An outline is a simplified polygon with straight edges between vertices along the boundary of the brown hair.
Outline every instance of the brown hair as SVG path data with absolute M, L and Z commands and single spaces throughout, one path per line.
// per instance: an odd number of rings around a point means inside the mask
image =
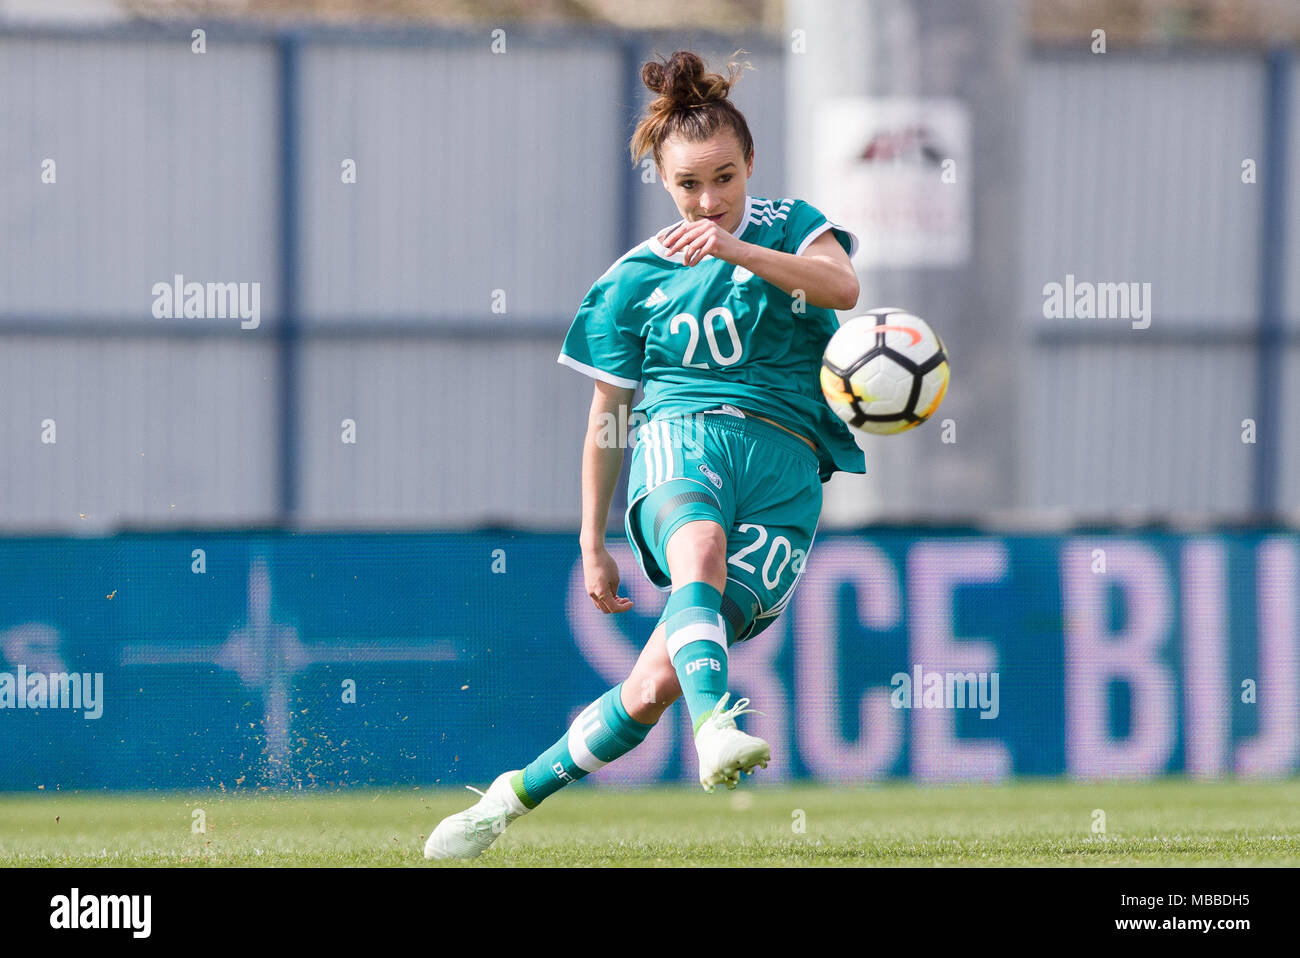
M 648 152 L 652 154 L 657 167 L 662 170 L 661 146 L 665 140 L 674 135 L 691 142 L 703 142 L 729 128 L 738 138 L 746 164 L 752 159 L 753 142 L 745 117 L 726 97 L 748 63 L 728 62 L 728 76 L 708 72 L 702 59 L 690 51 L 676 51 L 666 60 L 646 62 L 642 67 L 641 78 L 646 87 L 659 96 L 649 104 L 631 139 L 632 160 L 635 165 Z

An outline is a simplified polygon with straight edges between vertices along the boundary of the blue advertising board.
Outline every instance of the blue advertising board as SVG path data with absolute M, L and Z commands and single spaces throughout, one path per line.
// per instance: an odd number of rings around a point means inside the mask
M 556 740 L 581 709 L 625 676 L 658 620 L 666 595 L 645 581 L 624 542 L 609 543 L 635 607 L 622 615 L 602 615 L 587 598 L 575 536 L 491 531 L 471 533 L 261 533 L 197 531 L 105 537 L 0 539 L 0 789 L 270 788 L 486 783 L 502 770 L 519 767 Z M 1003 779 L 1019 775 L 1140 778 L 1163 774 L 1285 776 L 1300 768 L 1300 536 L 1288 532 L 996 534 L 912 528 L 819 535 L 793 600 L 775 626 L 731 651 L 731 687 L 764 713 L 747 715 L 745 728 L 771 742 L 774 759 L 763 780 L 811 779 L 848 784 L 903 776 L 930 782 Z M 695 762 L 685 708 L 676 706 L 637 750 L 588 779 L 600 787 L 694 780 Z

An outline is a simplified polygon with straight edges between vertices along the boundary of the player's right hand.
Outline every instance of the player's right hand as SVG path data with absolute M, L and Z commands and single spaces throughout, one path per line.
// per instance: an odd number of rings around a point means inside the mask
M 620 579 L 616 562 L 604 547 L 583 551 L 583 560 L 585 583 L 589 596 L 598 609 L 605 613 L 617 613 L 626 611 L 632 607 L 634 603 L 630 598 L 617 596 L 617 591 Z

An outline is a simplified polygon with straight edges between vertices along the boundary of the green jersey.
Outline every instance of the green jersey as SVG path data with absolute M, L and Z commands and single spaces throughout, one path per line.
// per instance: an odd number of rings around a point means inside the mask
M 629 389 L 644 384 L 644 397 L 636 409 L 648 418 L 702 412 L 726 403 L 772 420 L 816 442 L 821 480 L 825 483 L 836 470 L 865 473 L 865 460 L 846 424 L 832 413 L 821 392 L 818 375 L 824 348 L 838 324 L 833 311 L 800 301 L 745 269 L 708 255 L 692 267 L 683 264 L 683 253 L 669 255 L 656 234 L 622 256 L 591 287 L 566 335 L 558 361 L 594 378 Z M 851 257 L 858 246 L 857 237 L 802 200 L 770 200 L 747 196 L 744 215 L 734 234 L 742 241 L 797 255 L 828 229 Z

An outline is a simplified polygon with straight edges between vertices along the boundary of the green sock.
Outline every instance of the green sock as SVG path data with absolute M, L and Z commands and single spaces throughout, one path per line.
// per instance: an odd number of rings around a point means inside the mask
M 516 794 L 527 807 L 532 808 L 559 789 L 597 770 L 640 744 L 653 727 L 632 719 L 621 703 L 621 683 L 583 710 L 563 737 L 531 763 L 512 777 L 511 784 Z
M 677 675 L 694 728 L 697 732 L 703 721 L 727 691 L 727 633 L 720 613 L 722 594 L 706 582 L 689 582 L 672 592 L 660 620 L 666 624 L 667 650 Z

